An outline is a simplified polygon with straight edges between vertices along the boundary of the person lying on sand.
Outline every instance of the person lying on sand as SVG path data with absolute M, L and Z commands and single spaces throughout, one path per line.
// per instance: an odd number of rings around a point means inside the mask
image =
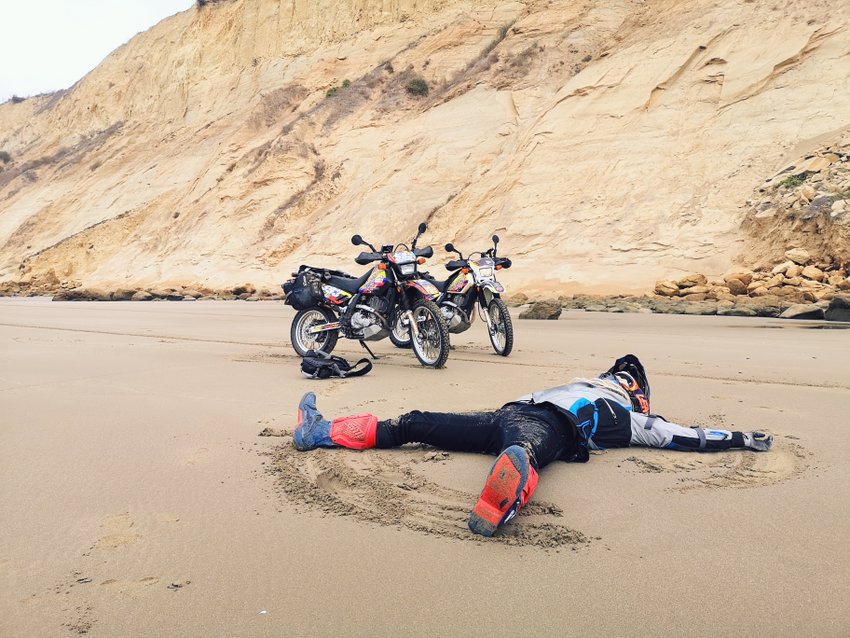
M 514 517 L 530 498 L 538 482 L 538 472 L 554 460 L 587 462 L 591 450 L 637 445 L 688 451 L 714 451 L 735 448 L 763 451 L 770 450 L 774 437 L 760 432 L 740 432 L 678 425 L 650 412 L 650 386 L 643 366 L 635 355 L 624 355 L 606 372 L 593 379 L 575 379 L 569 384 L 529 394 L 494 411 L 466 413 L 445 413 L 412 411 L 392 419 L 379 421 L 375 415 L 365 414 L 328 420 L 317 410 L 315 393 L 307 392 L 298 405 L 298 424 L 293 436 L 293 444 L 299 450 L 334 447 L 354 449 L 389 448 L 415 442 L 453 451 L 476 452 L 498 455 L 468 521 L 470 531 L 489 537 Z

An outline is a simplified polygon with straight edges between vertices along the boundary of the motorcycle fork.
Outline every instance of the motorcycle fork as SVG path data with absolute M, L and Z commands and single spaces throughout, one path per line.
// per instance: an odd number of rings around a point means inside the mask
M 409 300 L 406 295 L 402 292 L 401 287 L 397 287 L 397 291 L 399 295 L 399 304 L 402 309 L 404 315 L 407 317 L 410 328 L 412 338 L 420 339 L 418 326 L 410 306 Z
M 478 297 L 477 302 L 479 306 L 479 314 L 483 314 L 484 319 L 487 325 L 488 332 L 491 334 L 495 334 L 495 329 L 488 309 L 485 300 L 485 292 L 479 289 L 477 297 Z

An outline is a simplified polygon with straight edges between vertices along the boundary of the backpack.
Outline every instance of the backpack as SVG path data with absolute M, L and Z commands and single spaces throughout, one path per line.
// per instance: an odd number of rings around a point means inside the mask
M 372 368 L 372 363 L 366 358 L 361 359 L 352 366 L 348 361 L 341 357 L 331 355 L 321 351 L 310 350 L 302 357 L 301 370 L 304 375 L 311 378 L 325 379 L 335 377 L 342 378 L 362 376 L 369 372 Z M 363 364 L 362 368 L 356 369 Z

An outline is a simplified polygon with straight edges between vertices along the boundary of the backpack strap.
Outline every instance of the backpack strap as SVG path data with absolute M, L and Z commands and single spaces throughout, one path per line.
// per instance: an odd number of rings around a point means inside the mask
M 340 376 L 344 378 L 351 377 L 357 377 L 365 375 L 372 369 L 373 365 L 367 358 L 362 358 L 352 366 L 346 372 L 341 372 Z M 360 370 L 356 369 L 362 364 L 363 366 Z

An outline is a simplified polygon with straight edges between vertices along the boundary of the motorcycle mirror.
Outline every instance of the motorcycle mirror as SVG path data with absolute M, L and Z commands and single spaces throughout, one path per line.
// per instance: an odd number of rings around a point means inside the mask
M 360 245 L 364 242 L 362 238 L 359 234 L 354 234 L 351 239 L 351 243 L 356 246 Z
M 452 243 L 447 243 L 444 248 L 446 252 L 455 252 L 455 248 Z
M 492 240 L 494 244 L 498 244 L 500 240 L 499 236 L 494 234 L 492 237 Z
M 420 223 L 418 227 L 418 231 L 420 235 L 421 234 L 424 233 L 427 229 L 427 227 L 425 223 Z

